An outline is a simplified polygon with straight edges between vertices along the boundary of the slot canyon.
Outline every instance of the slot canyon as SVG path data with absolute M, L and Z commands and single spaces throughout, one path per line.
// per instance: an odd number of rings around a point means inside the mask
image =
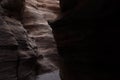
M 120 50 L 119 46 L 120 44 L 120 37 L 119 39 L 120 31 L 119 27 L 120 9 L 119 0 L 0 0 L 0 80 L 120 80 L 119 73 L 120 73 L 119 68 L 120 60 L 119 56 Z

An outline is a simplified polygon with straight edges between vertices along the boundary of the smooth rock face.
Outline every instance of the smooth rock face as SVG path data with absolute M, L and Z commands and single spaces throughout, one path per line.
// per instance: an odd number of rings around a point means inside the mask
M 62 75 L 64 79 L 62 80 L 110 80 L 119 79 L 120 77 L 118 76 L 119 68 L 118 66 L 120 61 L 119 55 L 120 51 L 118 46 L 120 45 L 120 39 L 117 37 L 120 35 L 119 22 L 118 20 L 120 16 L 119 13 L 120 8 L 119 1 L 115 0 L 66 0 L 60 0 L 61 2 L 62 13 L 62 17 L 53 23 L 51 23 L 56 41 L 58 46 L 58 50 L 59 54 L 63 57 L 65 64 L 65 68 L 62 73 Z

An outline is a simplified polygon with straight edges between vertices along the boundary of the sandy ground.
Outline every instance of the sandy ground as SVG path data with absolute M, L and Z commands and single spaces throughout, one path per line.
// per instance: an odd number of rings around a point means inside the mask
M 59 70 L 49 73 L 41 75 L 40 74 L 37 78 L 37 80 L 61 80 L 59 74 Z

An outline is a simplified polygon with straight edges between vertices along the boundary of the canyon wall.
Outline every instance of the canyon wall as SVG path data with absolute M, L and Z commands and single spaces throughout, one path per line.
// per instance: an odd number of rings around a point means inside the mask
M 52 34 L 52 30 L 48 24 L 47 20 L 48 21 L 52 21 L 56 18 L 59 13 L 59 2 L 56 0 L 51 0 L 53 1 L 47 0 L 4 0 L 0 0 L 0 46 L 0 69 L 1 67 L 0 74 L 0 80 L 35 80 L 36 73 L 37 74 L 41 74 L 52 71 L 53 71 L 59 68 L 57 67 L 59 58 L 58 57 L 56 48 L 55 41 Z
M 41 54 L 45 57 L 44 58 L 43 60 L 38 60 L 38 64 L 39 62 L 41 66 L 39 73 L 40 73 L 56 70 L 57 68 L 57 66 L 56 66 L 58 62 L 56 61 L 58 61 L 58 57 L 56 47 L 55 41 L 52 34 L 52 30 L 48 24 L 48 21 L 54 21 L 57 17 L 59 13 L 59 1 L 57 0 L 51 0 L 53 1 L 49 0 L 26 0 L 25 11 L 24 11 L 22 23 L 23 23 L 24 27 L 28 32 L 28 35 L 33 39 L 34 39 L 36 43 L 38 48 L 39 54 Z

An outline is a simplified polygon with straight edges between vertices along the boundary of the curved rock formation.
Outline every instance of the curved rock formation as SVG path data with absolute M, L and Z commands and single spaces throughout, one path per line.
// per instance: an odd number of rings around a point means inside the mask
M 0 2 L 0 12 L 1 10 L 0 17 L 0 49 L 0 80 L 30 80 L 34 80 L 35 78 L 36 71 L 35 70 L 37 66 L 36 65 L 36 60 L 38 56 L 37 48 L 34 44 L 34 43 L 28 36 L 27 31 L 26 31 L 16 15 L 20 14 L 16 12 L 17 9 L 21 10 L 18 12 L 22 12 L 22 11 L 21 7 L 24 7 L 22 6 L 15 9 L 16 5 L 23 3 L 24 6 L 24 3 L 25 2 L 18 3 L 14 5 L 15 4 L 12 4 L 13 8 L 12 6 L 9 10 L 9 6 L 11 6 L 11 4 L 9 4 L 9 0 L 5 2 L 4 1 Z M 15 15 L 10 15 L 12 14 L 17 14 Z M 5 7 L 6 4 L 8 7 Z M 11 11 L 14 10 L 13 12 Z M 7 11 L 7 15 L 6 13 Z
M 22 22 L 24 26 L 27 30 L 29 34 L 30 37 L 34 39 L 38 47 L 39 53 L 43 55 L 44 57 L 44 59 L 40 61 L 38 59 L 38 63 L 42 66 L 41 67 L 39 71 L 39 74 L 41 74 L 45 72 L 53 71 L 57 69 L 57 66 L 55 66 L 59 63 L 57 62 L 58 60 L 58 55 L 56 54 L 57 52 L 55 42 L 52 34 L 52 30 L 48 24 L 47 20 L 48 21 L 52 21 L 55 20 L 57 16 L 59 13 L 59 1 L 55 0 L 49 1 L 51 0 L 26 0 L 26 4 L 25 9 L 23 16 L 23 20 Z
M 25 0 L 27 1 L 21 0 L 0 0 L 0 45 L 0 80 L 35 80 L 36 70 L 37 68 L 37 72 L 39 72 L 39 74 L 42 74 L 46 72 L 52 71 L 57 69 L 56 62 L 56 60 L 59 58 L 53 58 L 58 56 L 57 55 L 56 47 L 54 39 L 52 35 L 51 29 L 48 24 L 47 21 L 48 20 L 52 20 L 56 18 L 59 11 L 58 2 L 59 1 L 49 1 L 43 2 L 39 0 Z M 55 5 L 53 7 L 51 4 L 51 3 Z M 38 64 L 39 62 L 39 66 Z

